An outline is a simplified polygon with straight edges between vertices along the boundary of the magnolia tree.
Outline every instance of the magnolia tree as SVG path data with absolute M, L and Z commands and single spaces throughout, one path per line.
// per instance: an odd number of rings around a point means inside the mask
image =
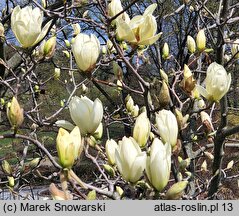
M 1 41 L 0 45 L 1 69 L 0 89 L 1 97 L 1 142 L 10 138 L 23 146 L 18 161 L 10 162 L 4 156 L 1 160 L 3 174 L 1 183 L 8 187 L 13 193 L 17 193 L 23 185 L 30 184 L 29 179 L 34 177 L 36 182 L 44 179 L 53 199 L 64 200 L 76 198 L 83 199 L 207 199 L 220 198 L 219 193 L 225 182 L 239 177 L 233 161 L 224 164 L 224 149 L 230 148 L 234 151 L 238 147 L 235 141 L 230 143 L 230 136 L 239 132 L 239 123 L 228 124 L 228 109 L 235 101 L 231 95 L 236 95 L 236 83 L 232 89 L 232 76 L 237 81 L 236 69 L 239 56 L 238 27 L 238 2 L 233 0 L 209 1 L 123 1 L 118 0 L 106 1 L 97 0 L 73 1 L 33 0 L 31 1 L 7 1 L 2 6 L 0 33 Z M 51 90 L 56 83 L 61 85 L 61 91 L 54 91 L 54 96 L 65 92 L 65 100 L 55 100 L 53 109 L 46 113 L 46 100 L 39 100 L 39 95 Z M 48 149 L 39 137 L 43 130 L 53 137 L 55 145 Z M 82 165 L 79 161 L 87 160 L 89 168 L 85 173 L 95 172 L 91 179 L 83 180 Z M 42 173 L 41 168 L 47 159 L 50 168 L 49 172 Z M 122 132 L 115 134 L 109 129 L 113 126 Z M 28 147 L 32 145 L 36 146 L 34 155 Z M 46 63 L 55 69 L 51 71 L 45 67 Z M 92 89 L 99 93 L 84 94 Z

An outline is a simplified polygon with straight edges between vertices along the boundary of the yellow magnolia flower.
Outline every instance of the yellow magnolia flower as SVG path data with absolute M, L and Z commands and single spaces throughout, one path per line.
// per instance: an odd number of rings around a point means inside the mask
M 119 147 L 115 152 L 115 158 L 117 167 L 123 178 L 127 181 L 134 183 L 138 181 L 143 174 L 143 170 L 145 169 L 146 157 L 146 153 L 141 151 L 140 147 L 137 143 L 132 137 L 128 138 L 127 137 L 123 137 L 122 141 L 119 142 Z
M 92 34 L 90 36 L 82 33 L 79 33 L 74 39 L 72 45 L 72 51 L 76 61 L 77 65 L 80 70 L 85 72 L 90 71 L 95 67 L 95 65 L 100 53 L 100 43 L 96 36 Z
M 94 102 L 89 99 L 88 97 L 84 96 L 82 97 L 74 96 L 71 100 L 69 104 L 69 109 L 71 117 L 71 118 L 75 124 L 76 125 L 80 128 L 80 131 L 83 136 L 87 134 L 89 134 L 93 135 L 99 127 L 103 117 L 103 106 L 101 101 L 97 98 Z M 66 129 L 71 130 L 73 129 L 74 125 L 67 121 L 63 120 L 58 120 L 56 123 L 57 126 L 62 127 Z
M 123 11 L 123 6 L 122 8 L 121 1 L 119 0 L 112 0 L 110 4 L 109 2 L 108 9 L 108 15 L 111 17 L 113 17 L 122 11 Z M 117 19 L 120 18 L 128 23 L 130 19 L 127 13 L 125 12 L 123 13 L 117 17 Z M 115 24 L 115 20 L 114 20 L 112 24 Z
M 157 23 L 155 18 L 152 14 L 156 8 L 158 4 L 151 4 L 145 11 L 143 15 L 138 15 L 134 17 L 128 22 L 124 20 L 121 18 L 117 19 L 117 35 L 120 40 L 125 40 L 132 44 L 141 45 L 150 45 L 156 42 L 160 37 L 162 33 L 156 34 L 157 30 Z
M 157 113 L 156 114 L 156 126 L 161 137 L 164 143 L 169 143 L 173 147 L 176 145 L 177 141 L 178 131 L 178 127 L 177 120 L 175 116 L 171 111 L 163 109 Z
M 206 88 L 203 87 L 199 85 L 197 85 L 197 89 L 202 96 L 209 100 L 214 101 L 219 101 L 228 91 L 230 87 L 231 81 L 231 76 L 230 72 L 228 75 L 227 73 L 223 66 L 214 62 L 208 66 L 205 82 L 206 84 Z
M 155 138 L 150 149 L 150 156 L 147 157 L 146 166 L 146 173 L 149 180 L 152 185 L 156 190 L 161 191 L 162 191 L 167 184 L 169 180 L 171 167 L 171 145 L 168 143 L 163 144 L 162 141 L 157 138 Z
M 134 126 L 133 133 L 133 137 L 139 145 L 140 147 L 144 147 L 146 144 L 149 137 L 149 135 L 151 128 L 150 122 L 146 114 L 146 112 L 142 112 L 137 118 Z
M 52 21 L 49 21 L 42 29 L 43 15 L 43 11 L 42 11 L 37 7 L 33 9 L 32 8 L 31 6 L 27 6 L 21 9 L 20 6 L 16 6 L 13 11 L 11 17 L 11 24 L 12 30 L 16 37 L 19 42 L 22 46 L 24 48 L 32 47 L 33 46 L 43 39 L 47 32 L 50 26 Z
M 56 144 L 59 160 L 60 163 L 63 168 L 71 168 L 73 165 L 76 158 L 80 155 L 83 148 L 81 141 L 81 136 L 79 128 L 76 126 L 70 133 L 64 129 L 62 128 L 59 129 L 58 134 L 56 140 Z

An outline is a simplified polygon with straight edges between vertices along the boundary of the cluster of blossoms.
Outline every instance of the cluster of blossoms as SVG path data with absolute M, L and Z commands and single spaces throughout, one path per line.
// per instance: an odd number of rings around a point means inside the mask
M 139 114 L 139 107 L 134 105 L 132 98 L 128 96 L 126 106 L 135 120 L 132 137 L 124 137 L 117 142 L 112 139 L 106 141 L 105 149 L 108 163 L 112 168 L 120 173 L 125 181 L 132 183 L 136 183 L 141 179 L 143 175 L 147 176 L 148 181 L 153 188 L 158 191 L 162 191 L 167 185 L 170 177 L 171 167 L 171 157 L 173 149 L 177 147 L 179 130 L 183 128 L 186 124 L 188 116 L 183 117 L 179 111 L 175 109 L 175 115 L 171 110 L 162 109 L 155 114 L 155 125 L 157 137 L 153 135 L 151 122 L 147 115 L 144 111 Z M 104 112 L 102 103 L 98 98 L 93 101 L 85 96 L 83 97 L 73 96 L 68 104 L 70 116 L 74 124 L 65 120 L 60 120 L 55 123 L 60 128 L 56 140 L 56 145 L 59 162 L 62 168 L 71 170 L 75 162 L 81 154 L 84 147 L 84 138 L 95 136 L 101 137 L 103 132 L 103 127 L 102 122 Z M 121 13 L 123 10 L 120 0 L 112 0 L 108 7 L 108 13 L 109 17 L 116 17 L 110 24 L 115 28 L 116 38 L 119 41 L 124 41 L 133 47 L 140 46 L 148 46 L 154 44 L 160 37 L 163 33 L 157 33 L 157 22 L 153 14 L 158 4 L 153 4 L 147 7 L 143 14 L 130 18 L 126 12 Z M 51 20 L 42 28 L 43 17 L 43 13 L 39 8 L 23 7 L 18 6 L 13 9 L 11 20 L 12 31 L 23 48 L 31 48 L 37 45 L 43 40 L 49 30 L 51 25 Z M 202 96 L 210 101 L 217 102 L 228 92 L 231 84 L 231 74 L 228 74 L 223 66 L 213 62 L 208 66 L 205 81 L 205 88 L 201 85 L 197 85 L 192 73 L 187 65 L 184 66 L 183 80 L 180 84 L 184 90 L 192 95 L 196 91 Z M 77 28 L 77 32 L 70 45 L 77 66 L 81 72 L 91 73 L 96 66 L 101 52 L 100 40 L 93 34 L 89 35 L 82 33 Z M 13 97 L 12 102 L 8 104 L 7 113 L 9 121 L 14 128 L 18 128 L 23 123 L 23 111 L 15 97 Z M 206 47 L 206 39 L 204 30 L 200 30 L 197 35 L 196 41 L 189 35 L 187 39 L 187 43 L 188 51 L 192 54 L 196 52 L 203 52 Z M 54 35 L 47 41 L 43 41 L 40 49 L 46 59 L 53 55 L 56 44 L 56 35 Z M 169 57 L 169 48 L 167 43 L 165 43 L 163 49 L 164 60 Z M 205 113 L 201 112 L 202 121 L 210 121 L 210 117 Z M 169 95 L 168 85 L 168 80 L 163 80 L 162 85 Z M 232 53 L 238 57 L 238 45 L 233 45 Z M 181 122 L 177 120 L 179 115 Z

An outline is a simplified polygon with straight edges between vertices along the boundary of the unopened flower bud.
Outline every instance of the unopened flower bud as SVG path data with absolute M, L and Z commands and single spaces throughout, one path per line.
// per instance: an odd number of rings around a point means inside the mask
M 110 41 L 112 40 L 107 40 L 107 46 L 109 53 L 115 53 L 116 51 L 114 47 L 112 42 Z
M 70 194 L 68 193 L 63 192 L 65 191 L 60 190 L 56 187 L 54 183 L 51 183 L 49 187 L 49 190 L 51 195 L 54 201 L 55 200 L 72 200 L 73 198 L 74 197 Z
M 186 92 L 191 93 L 191 91 L 195 88 L 196 82 L 196 81 L 193 77 L 193 75 L 191 71 L 187 65 L 185 63 L 184 65 L 184 77 L 181 83 L 182 88 L 186 91 Z
M 150 92 L 148 92 L 147 97 L 147 101 L 149 106 L 152 106 L 153 104 L 152 98 Z M 157 99 L 158 99 L 158 98 L 157 97 Z
M 102 51 L 103 56 L 104 55 L 108 53 L 107 52 L 106 46 L 103 46 L 101 51 Z
M 10 123 L 13 128 L 16 129 L 20 127 L 23 122 L 24 118 L 23 114 L 23 110 L 20 106 L 16 98 L 14 97 L 13 97 L 11 102 L 9 104 L 8 102 L 7 109 L 7 116 Z
M 226 169 L 232 169 L 233 165 L 234 165 L 234 161 L 232 159 L 227 165 Z
M 191 94 L 192 98 L 197 99 L 201 98 L 200 97 L 200 94 L 197 88 L 194 88 L 191 92 Z
M 41 91 L 40 90 L 40 87 L 37 85 L 34 86 L 34 91 L 37 92 Z
M 149 137 L 149 135 L 151 128 L 150 122 L 145 112 L 142 112 L 137 118 L 134 126 L 133 133 L 133 138 L 134 138 L 141 148 L 145 146 Z
M 194 8 L 192 5 L 190 5 L 189 10 L 191 13 L 194 12 L 195 9 Z
M 97 191 L 94 190 L 90 191 L 87 195 L 87 200 L 96 200 L 96 192 Z
M 82 89 L 83 93 L 87 93 L 88 92 L 88 88 L 83 82 L 82 87 Z
M 188 181 L 182 181 L 178 182 L 172 185 L 169 189 L 166 194 L 166 197 L 164 197 L 168 200 L 176 200 L 180 199 L 180 198 L 182 195 L 188 183 Z
M 114 177 L 115 175 L 115 171 L 112 166 L 111 166 L 107 164 L 103 164 L 104 169 L 107 173 L 109 176 Z
M 194 53 L 196 50 L 196 45 L 195 41 L 192 37 L 188 35 L 187 38 L 187 46 L 188 50 L 190 53 Z
M 183 74 L 185 79 L 186 79 L 192 76 L 193 75 L 191 71 L 187 65 L 188 64 L 184 64 L 184 70 Z
M 126 107 L 127 111 L 130 112 L 132 111 L 134 106 L 134 102 L 131 96 L 129 95 L 127 95 L 126 99 L 125 97 Z
M 180 181 L 182 181 L 183 177 L 182 173 L 180 172 L 178 172 L 177 176 L 177 180 Z
M 191 0 L 184 0 L 184 4 L 188 4 L 190 1 Z
M 0 102 L 3 107 L 5 105 L 5 101 L 4 98 L 2 98 L 1 97 Z
M 82 17 L 85 18 L 88 16 L 89 10 L 87 10 L 83 13 Z M 88 0 L 84 0 L 86 1 Z
M 61 72 L 60 68 L 55 68 L 54 71 L 54 77 L 55 79 L 59 79 L 61 74 Z
M 205 111 L 201 111 L 200 114 L 201 120 L 203 124 L 206 128 L 206 130 L 208 133 L 213 131 L 214 129 L 212 123 L 211 118 Z
M 117 80 L 117 88 L 120 92 L 122 89 L 122 85 L 123 87 L 122 82 L 121 80 Z
M 64 50 L 62 51 L 64 55 L 68 58 L 70 58 L 70 53 L 66 50 Z
M 215 159 L 214 158 L 213 154 L 209 152 L 206 151 L 204 152 L 205 156 L 206 156 L 211 160 Z
M 186 129 L 188 119 L 189 117 L 189 116 L 187 113 L 184 117 L 181 112 L 182 111 L 180 111 L 177 109 L 175 109 L 175 114 L 179 127 L 180 130 L 184 129 L 185 127 Z
M 188 171 L 185 172 L 185 174 L 189 177 L 187 178 L 191 178 L 192 177 L 192 173 Z
M 69 48 L 71 47 L 71 44 L 69 40 L 64 40 L 66 47 Z
M 92 136 L 91 136 L 87 138 L 87 143 L 90 145 L 88 146 L 95 147 L 97 143 L 96 139 Z
M 122 80 L 123 74 L 122 68 L 119 66 L 117 62 L 113 61 L 113 69 L 114 75 L 119 79 L 117 80 Z
M 20 69 L 22 73 L 26 73 L 26 69 L 21 67 L 21 69 Z
M 122 188 L 120 186 L 116 186 L 116 192 L 121 196 L 122 196 L 124 192 Z
M 206 107 L 206 105 L 203 99 L 199 99 L 198 102 L 198 106 L 201 110 L 202 109 Z
M 55 51 L 56 43 L 56 36 L 51 37 L 49 40 L 47 40 L 44 46 L 44 56 L 47 58 L 51 58 L 53 55 Z
M 160 68 L 160 73 L 162 80 L 163 80 L 167 83 L 165 84 L 168 84 L 168 75 L 161 69 Z
M 60 101 L 60 106 L 63 107 L 65 106 L 65 100 L 64 99 Z
M 206 37 L 203 29 L 201 29 L 198 33 L 196 39 L 196 41 L 197 47 L 200 52 L 204 51 L 204 50 L 206 47 Z
M 101 122 L 96 130 L 93 134 L 93 135 L 96 140 L 100 140 L 102 138 L 103 132 L 103 125 Z
M 105 147 L 106 153 L 108 160 L 109 164 L 114 165 L 115 163 L 115 152 L 117 148 L 118 150 L 118 144 L 114 141 L 116 140 L 111 139 L 109 140 L 107 140 Z
M 147 190 L 145 189 L 150 189 L 151 188 L 149 184 L 144 180 L 139 180 L 141 181 L 138 181 L 136 186 L 139 186 L 141 188 Z
M 150 141 L 154 141 L 153 140 L 155 137 L 154 133 L 152 132 L 151 131 L 149 135 Z
M 35 158 L 29 162 L 29 165 L 31 169 L 32 169 L 38 166 L 39 162 L 40 162 L 40 158 Z
M 138 105 L 135 105 L 133 108 L 133 109 L 131 113 L 131 114 L 133 117 L 137 117 L 139 114 L 139 109 Z
M 10 176 L 7 176 L 8 179 L 8 183 L 10 187 L 14 187 L 15 183 L 15 181 L 14 177 Z
M 162 55 L 163 59 L 167 59 L 169 56 L 169 47 L 167 43 L 164 43 L 162 50 Z
M 232 45 L 231 51 L 233 56 L 235 55 L 235 59 L 239 59 L 239 39 L 238 39 L 234 41 Z
M 204 172 L 208 171 L 207 168 L 207 161 L 205 159 L 201 165 L 201 171 L 206 171 Z
M 3 170 L 6 175 L 12 175 L 12 169 L 9 163 L 5 160 L 3 160 L 2 162 L 2 166 L 1 164 Z
M 159 103 L 162 108 L 163 108 L 169 104 L 170 102 L 170 94 L 169 89 L 165 81 L 163 79 L 162 84 L 159 94 L 158 99 L 158 101 Z
M 3 24 L 0 22 L 0 38 L 3 37 L 4 37 L 4 30 L 5 32 Z
M 73 36 L 77 36 L 81 31 L 81 28 L 79 24 L 77 22 L 76 24 L 72 24 L 72 26 L 74 33 L 73 31 Z
M 181 171 L 185 171 L 185 170 L 190 164 L 190 160 L 191 162 L 190 158 L 188 158 L 184 160 L 180 157 L 178 157 L 179 165 L 179 167 Z
M 45 8 L 46 8 L 46 0 L 41 0 L 42 7 Z
M 121 44 L 123 49 L 123 50 L 127 50 L 128 48 L 128 47 L 127 43 L 123 41 Z

